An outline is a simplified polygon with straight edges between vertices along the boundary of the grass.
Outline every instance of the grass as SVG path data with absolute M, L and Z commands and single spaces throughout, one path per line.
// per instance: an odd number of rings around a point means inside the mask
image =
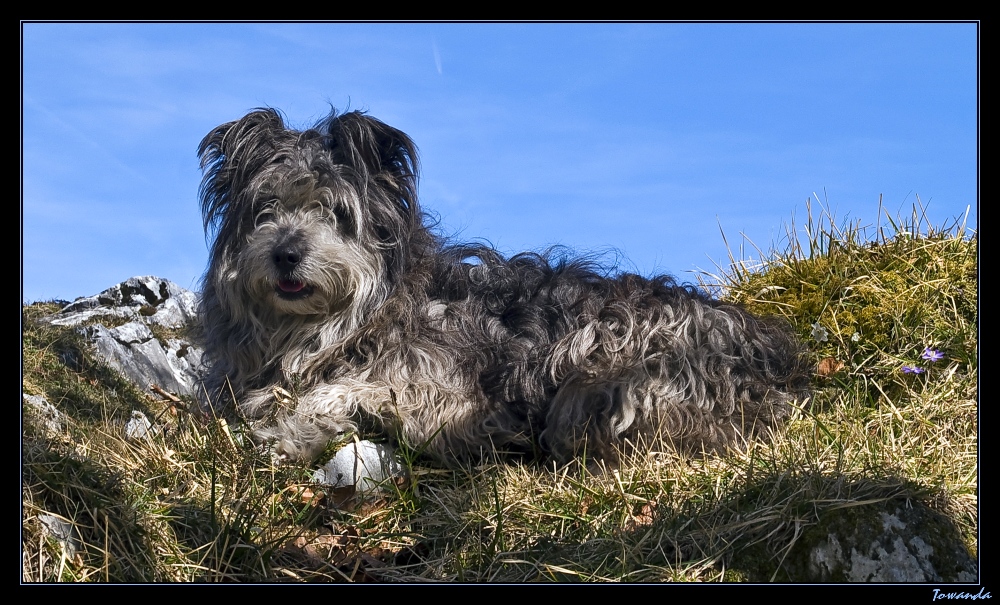
M 977 237 L 960 221 L 938 228 L 927 225 L 919 207 L 904 221 L 881 212 L 877 225 L 866 229 L 856 222 L 839 225 L 826 212 L 809 213 L 801 243 L 792 224 L 785 250 L 770 253 L 762 266 L 739 260 L 704 284 L 757 313 L 784 316 L 795 326 L 818 366 L 813 397 L 801 405 L 781 433 L 726 456 L 683 457 L 667 449 L 637 448 L 647 454 L 627 458 L 619 469 L 594 476 L 579 468 L 502 462 L 454 472 L 425 467 L 410 456 L 410 481 L 392 484 L 378 500 L 358 501 L 310 483 L 307 466 L 275 465 L 236 426 L 197 412 L 183 401 L 159 400 L 141 392 L 94 359 L 75 332 L 38 321 L 58 308 L 44 302 L 22 308 L 23 392 L 43 396 L 61 411 L 60 426 L 50 426 L 27 405 L 22 418 L 22 579 L 31 582 L 465 581 L 470 582 L 710 581 L 801 580 L 795 563 L 810 544 L 809 531 L 836 512 L 869 510 L 896 501 L 918 503 L 948 519 L 973 555 L 978 548 Z M 127 440 L 122 425 L 136 409 L 154 421 L 160 431 L 149 439 Z M 72 536 L 64 539 L 47 527 L 53 517 L 72 523 Z M 945 354 L 938 362 L 921 358 L 927 348 Z

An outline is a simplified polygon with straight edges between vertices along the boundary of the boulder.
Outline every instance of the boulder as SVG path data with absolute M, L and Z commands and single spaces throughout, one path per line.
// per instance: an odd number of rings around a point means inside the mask
M 201 349 L 191 344 L 186 335 L 186 330 L 195 324 L 197 313 L 197 295 L 165 279 L 149 276 L 131 278 L 96 295 L 80 298 L 64 307 L 61 311 L 47 319 L 51 324 L 74 327 L 92 343 L 99 357 L 141 388 L 148 389 L 153 385 L 180 395 L 197 396 L 201 371 Z
M 895 583 L 910 582 L 929 583 L 978 581 L 978 565 L 965 546 L 956 525 L 943 514 L 916 500 L 889 500 L 864 506 L 853 506 L 826 512 L 816 524 L 803 532 L 785 563 L 786 569 L 795 581 L 822 582 L 882 582 Z

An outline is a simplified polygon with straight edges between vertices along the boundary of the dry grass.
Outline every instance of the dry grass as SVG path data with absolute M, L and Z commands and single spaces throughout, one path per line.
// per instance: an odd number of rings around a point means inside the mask
M 819 367 L 813 399 L 805 402 L 781 433 L 727 456 L 681 457 L 667 449 L 628 457 L 618 470 L 592 475 L 579 468 L 503 462 L 457 472 L 429 468 L 410 458 L 411 480 L 389 488 L 379 500 L 359 502 L 310 484 L 308 467 L 274 465 L 236 426 L 192 412 L 183 402 L 159 401 L 137 390 L 94 360 L 73 332 L 36 321 L 56 308 L 39 303 L 23 308 L 23 392 L 43 396 L 62 411 L 62 425 L 53 429 L 25 405 L 22 426 L 22 576 L 24 581 L 158 581 L 412 581 L 520 582 L 533 581 L 763 581 L 797 579 L 785 568 L 805 532 L 829 511 L 901 499 L 922 502 L 950 517 L 974 554 L 977 547 L 977 333 L 977 239 L 962 222 L 936 230 L 923 223 L 919 207 L 907 221 L 881 219 L 874 229 L 836 225 L 830 216 L 810 213 L 805 241 L 792 236 L 786 251 L 771 254 L 764 271 L 737 260 L 710 285 L 756 312 L 786 316 L 808 343 Z M 125 440 L 122 427 L 134 409 L 145 413 L 161 430 L 149 439 Z M 64 539 L 50 528 L 53 517 L 71 523 L 72 534 Z M 942 351 L 944 358 L 933 362 L 920 358 L 926 348 Z M 926 371 L 903 373 L 903 366 Z

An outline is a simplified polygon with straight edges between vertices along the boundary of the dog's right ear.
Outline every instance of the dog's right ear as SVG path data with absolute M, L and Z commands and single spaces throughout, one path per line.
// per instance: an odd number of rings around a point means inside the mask
M 276 110 L 269 108 L 261 108 L 250 113 L 239 120 L 221 125 L 214 129 L 201 141 L 198 150 L 203 176 L 200 193 L 204 225 L 206 230 L 224 220 L 228 208 L 237 202 L 232 197 L 237 192 L 243 191 L 247 183 L 243 182 L 250 178 L 263 166 L 270 161 L 274 153 L 275 134 L 285 130 L 284 120 Z
M 200 143 L 198 152 L 203 170 L 211 164 L 227 159 L 232 163 L 242 163 L 254 155 L 260 146 L 265 145 L 270 150 L 270 135 L 285 130 L 284 122 L 278 111 L 271 108 L 260 108 L 248 114 L 239 120 L 224 124 L 212 130 Z

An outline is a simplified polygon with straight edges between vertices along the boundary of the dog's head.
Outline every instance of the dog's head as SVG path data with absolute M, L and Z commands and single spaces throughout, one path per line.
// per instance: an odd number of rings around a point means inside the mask
M 226 309 L 282 315 L 328 317 L 340 311 L 378 304 L 407 265 L 410 239 L 421 226 L 422 217 L 416 197 L 417 163 L 416 147 L 406 134 L 360 112 L 333 113 L 313 128 L 302 131 L 287 129 L 280 114 L 272 109 L 259 109 L 238 120 L 215 128 L 198 146 L 204 175 L 200 191 L 206 235 L 213 239 L 204 286 L 205 295 Z

